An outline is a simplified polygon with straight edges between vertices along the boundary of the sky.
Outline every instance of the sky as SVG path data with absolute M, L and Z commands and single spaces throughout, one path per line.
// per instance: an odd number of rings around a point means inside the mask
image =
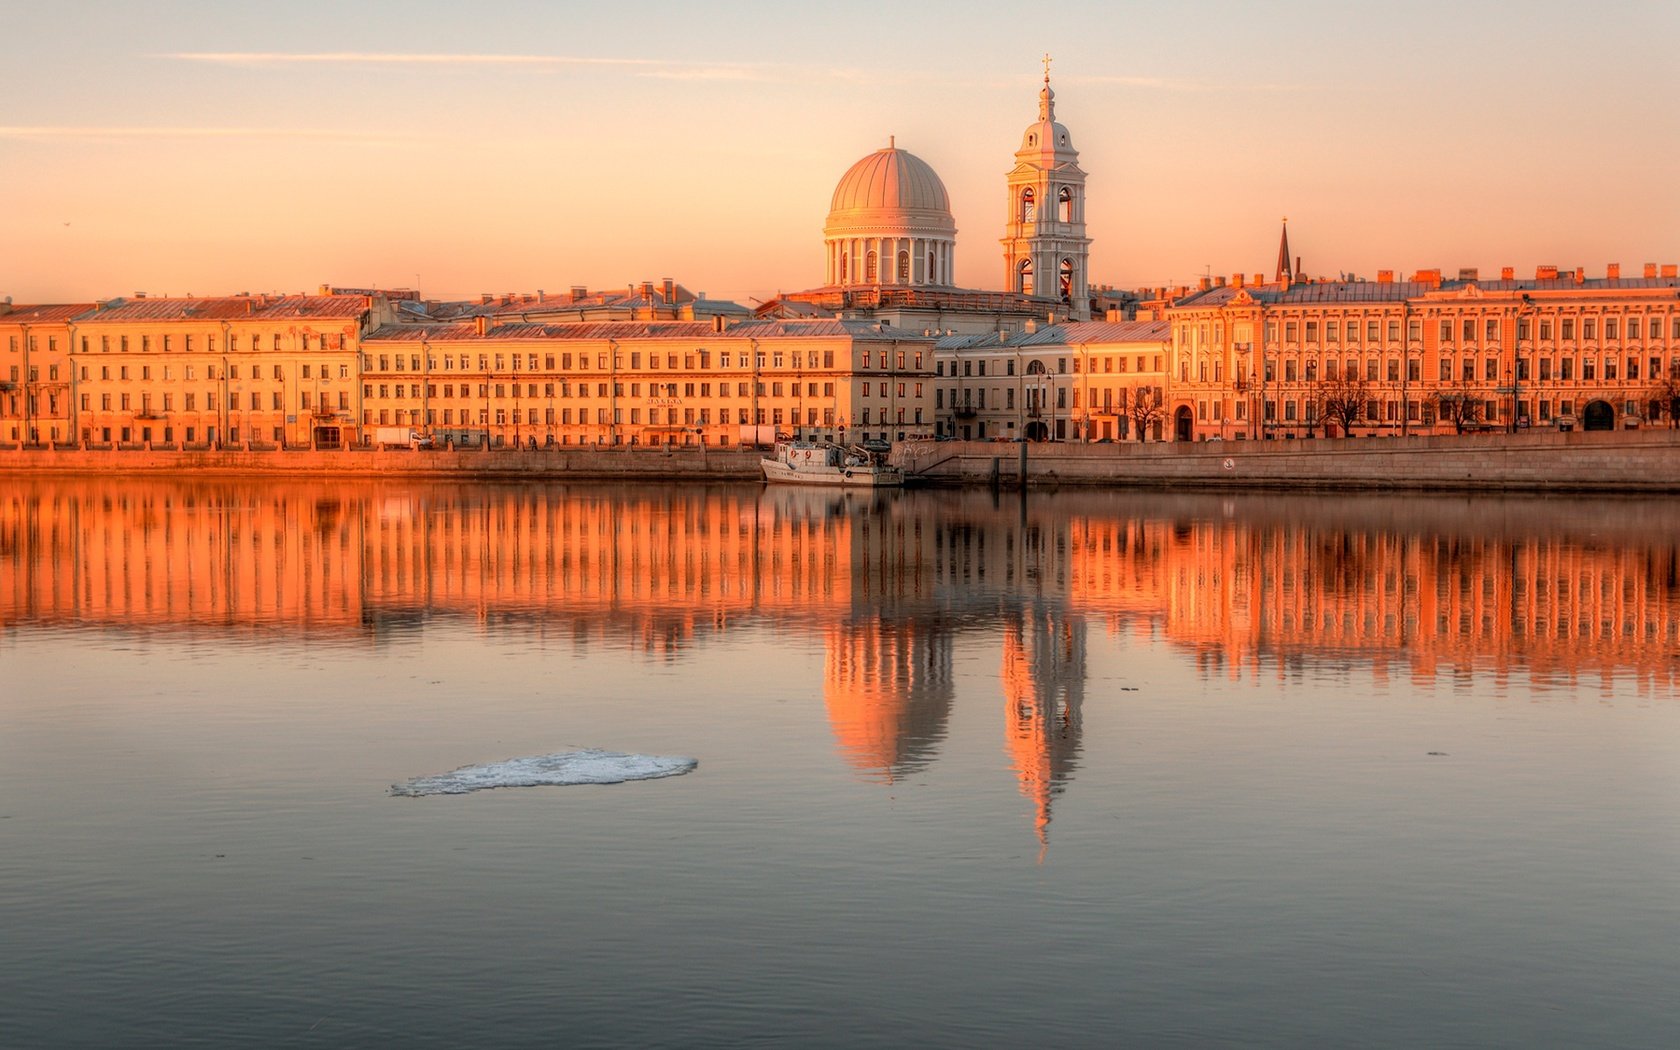
M 823 282 L 822 226 L 839 177 L 890 138 L 934 167 L 948 187 L 958 228 L 956 282 L 1000 289 L 1005 175 L 1031 121 L 1048 52 L 1058 108 L 1086 170 L 1092 281 L 1129 288 L 1190 283 L 1203 274 L 1272 272 L 1282 217 L 1307 273 L 1324 276 L 1424 269 L 1571 267 L 1680 261 L 1680 107 L 1674 105 L 1680 1 L 1523 2 L 991 2 L 846 5 L 514 2 L 30 2 L 3 0 L 0 79 L 0 294 L 23 304 L 123 296 L 313 291 L 318 285 L 416 287 L 431 299 L 675 279 L 695 290 L 745 303 Z

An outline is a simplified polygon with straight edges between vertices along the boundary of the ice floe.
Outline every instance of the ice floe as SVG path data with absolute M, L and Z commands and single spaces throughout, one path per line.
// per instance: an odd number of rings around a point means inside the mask
M 415 778 L 404 783 L 392 785 L 390 793 L 397 796 L 422 796 L 442 794 L 459 794 L 491 788 L 589 784 L 609 784 L 682 775 L 696 768 L 697 760 L 689 757 L 628 754 L 598 749 L 582 750 L 510 759 L 499 762 L 462 767 L 449 772 Z

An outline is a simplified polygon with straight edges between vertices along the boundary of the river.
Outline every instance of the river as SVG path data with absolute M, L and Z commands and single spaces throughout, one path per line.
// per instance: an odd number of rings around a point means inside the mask
M 726 485 L 606 486 L 14 478 L 0 497 L 0 1026 L 7 1046 L 1557 1046 L 1669 1046 L 1680 1027 L 1680 681 L 1680 501 L 911 491 L 874 496 Z M 688 775 L 626 783 L 395 798 L 392 785 L 471 764 L 592 747 L 698 760 Z

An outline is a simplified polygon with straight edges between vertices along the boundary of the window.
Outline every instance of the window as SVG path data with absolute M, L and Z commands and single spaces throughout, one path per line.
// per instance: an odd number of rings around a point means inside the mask
M 910 254 L 906 251 L 900 251 L 897 257 L 897 281 L 901 284 L 910 284 Z
M 1073 213 L 1073 196 L 1070 188 L 1064 187 L 1058 193 L 1058 220 L 1063 223 L 1070 223 L 1074 222 Z
M 1034 295 L 1034 278 L 1032 261 L 1023 259 L 1019 265 L 1017 279 L 1017 290 L 1021 295 Z
M 1565 340 L 1570 340 L 1575 338 L 1575 323 L 1574 319 L 1563 319 L 1561 322 L 1561 338 Z
M 868 283 L 875 283 L 878 279 L 878 253 L 872 250 L 866 254 L 866 266 L 865 281 Z
M 1020 209 L 1020 221 L 1024 223 L 1034 222 L 1036 217 L 1035 192 L 1032 187 L 1027 187 L 1022 191 Z

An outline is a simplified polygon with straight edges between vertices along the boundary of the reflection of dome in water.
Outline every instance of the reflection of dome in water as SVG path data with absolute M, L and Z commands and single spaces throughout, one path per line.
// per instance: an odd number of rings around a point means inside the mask
M 948 637 L 908 625 L 886 625 L 877 621 L 840 628 L 830 634 L 825 671 L 825 702 L 839 751 L 852 766 L 874 778 L 890 782 L 925 767 L 936 754 L 939 743 L 944 739 L 953 697 Z
M 891 145 L 859 160 L 843 175 L 835 189 L 824 230 L 827 253 L 827 284 L 832 285 L 950 285 L 956 229 L 946 188 L 931 166 L 911 153 Z

